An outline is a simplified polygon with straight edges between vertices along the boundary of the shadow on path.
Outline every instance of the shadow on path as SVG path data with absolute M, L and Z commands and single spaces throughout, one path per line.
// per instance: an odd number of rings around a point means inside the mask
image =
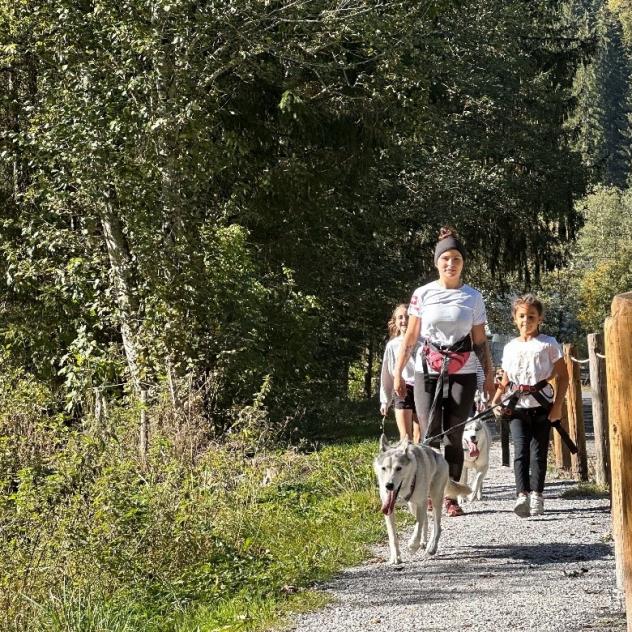
M 612 547 L 608 544 L 591 544 L 556 542 L 542 543 L 530 545 L 498 545 L 492 546 L 480 545 L 477 548 L 485 558 L 504 558 L 524 561 L 533 564 L 565 563 L 596 560 L 612 556 Z

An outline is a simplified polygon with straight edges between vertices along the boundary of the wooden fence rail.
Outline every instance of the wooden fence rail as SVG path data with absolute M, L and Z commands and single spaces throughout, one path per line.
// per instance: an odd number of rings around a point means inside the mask
M 608 387 L 608 405 L 610 452 L 613 532 L 615 543 L 615 553 L 617 568 L 617 585 L 625 591 L 628 632 L 632 632 L 632 495 L 630 491 L 632 487 L 632 292 L 615 296 L 611 308 L 611 317 L 606 320 L 605 328 L 606 350 L 606 367 Z

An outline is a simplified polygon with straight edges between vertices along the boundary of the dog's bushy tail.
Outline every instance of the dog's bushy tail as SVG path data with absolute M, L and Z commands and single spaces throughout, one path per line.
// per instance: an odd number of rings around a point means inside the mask
M 464 496 L 468 495 L 472 492 L 471 488 L 467 485 L 459 483 L 450 479 L 449 478 L 445 488 L 445 496 L 448 498 L 456 498 L 459 496 Z

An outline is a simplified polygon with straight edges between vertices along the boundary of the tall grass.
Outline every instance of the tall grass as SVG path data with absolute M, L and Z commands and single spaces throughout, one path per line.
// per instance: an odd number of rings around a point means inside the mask
M 254 452 L 236 443 L 208 446 L 194 458 L 179 451 L 166 428 L 152 427 L 152 450 L 142 463 L 135 454 L 135 418 L 123 409 L 111 412 L 111 425 L 106 434 L 69 427 L 62 420 L 36 419 L 40 408 L 25 412 L 32 417 L 26 434 L 15 436 L 15 422 L 24 425 L 24 417 L 0 416 L 0 459 L 7 473 L 0 488 L 0 531 L 3 549 L 0 570 L 0 629 L 13 631 L 82 632 L 261 630 L 291 611 L 322 603 L 322 596 L 309 590 L 310 586 L 366 555 L 366 545 L 382 536 L 383 531 L 371 465 L 378 436 L 370 425 L 371 439 L 354 439 L 326 446 L 322 437 L 302 449 L 270 449 Z M 364 421 L 347 411 L 337 426 L 363 431 Z

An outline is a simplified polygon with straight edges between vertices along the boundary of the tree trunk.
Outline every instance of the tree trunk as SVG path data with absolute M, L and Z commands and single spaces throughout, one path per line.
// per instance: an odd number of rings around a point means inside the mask
M 139 346 L 137 339 L 137 330 L 133 323 L 139 321 L 138 306 L 134 294 L 134 285 L 131 279 L 131 261 L 128 244 L 123 232 L 119 217 L 113 209 L 111 201 L 107 201 L 101 219 L 108 254 L 110 262 L 110 270 L 116 299 L 119 310 L 120 328 L 123 345 L 133 386 L 138 394 L 141 390 L 141 381 L 138 357 Z
M 373 369 L 373 340 L 370 340 L 368 345 L 367 352 L 367 362 L 364 379 L 364 387 L 365 395 L 366 399 L 371 399 L 372 395 Z
M 157 158 L 159 162 L 162 182 L 162 194 L 163 212 L 162 231 L 165 244 L 172 248 L 184 230 L 180 185 L 177 169 L 179 133 L 179 125 L 176 121 L 173 112 L 178 95 L 176 56 L 175 45 L 165 34 L 153 59 L 153 64 L 156 70 L 154 100 L 152 109 L 155 120 L 165 122 L 156 129 Z M 170 16 L 165 17 L 158 15 L 157 11 L 152 11 L 152 23 L 157 32 L 169 32 L 163 23 L 164 20 L 170 21 Z

